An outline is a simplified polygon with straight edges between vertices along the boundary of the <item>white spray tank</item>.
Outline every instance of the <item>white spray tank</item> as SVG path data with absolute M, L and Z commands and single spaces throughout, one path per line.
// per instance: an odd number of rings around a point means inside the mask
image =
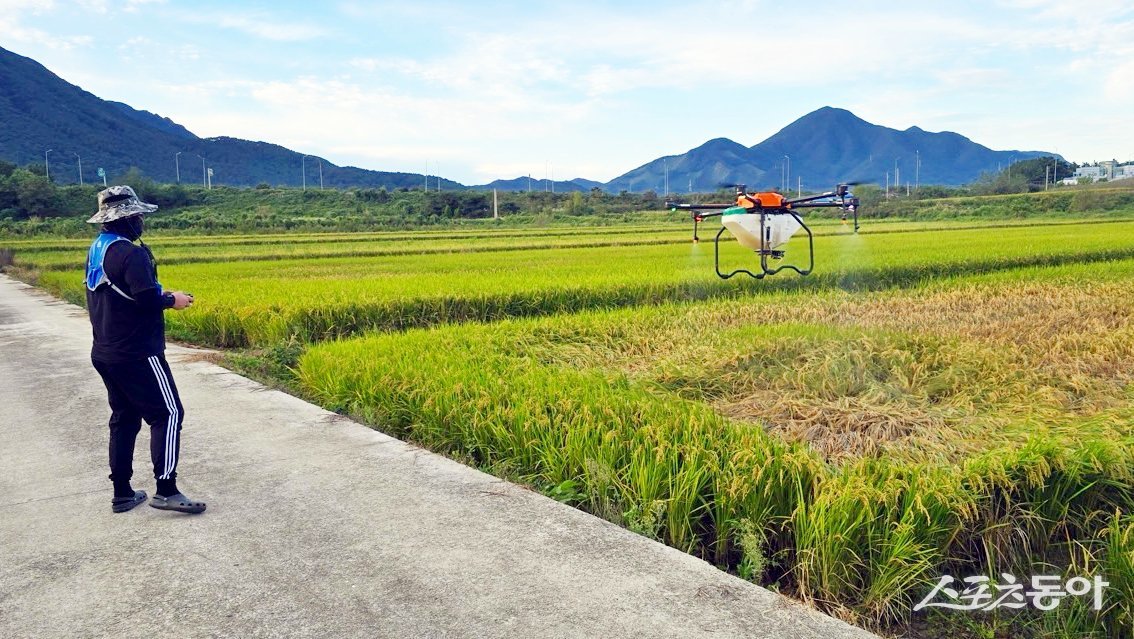
M 721 214 L 722 224 L 728 229 L 741 245 L 753 251 L 770 253 L 785 244 L 802 226 L 793 215 L 784 213 L 764 215 L 763 233 L 761 229 L 761 214 L 753 213 L 742 207 L 737 206 L 726 209 Z

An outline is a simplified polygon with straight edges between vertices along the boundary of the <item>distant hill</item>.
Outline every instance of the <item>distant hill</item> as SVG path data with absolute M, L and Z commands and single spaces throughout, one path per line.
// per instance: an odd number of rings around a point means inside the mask
M 107 103 L 117 108 L 126 116 L 146 126 L 166 132 L 183 139 L 198 139 L 195 135 L 182 126 L 167 118 L 162 117 L 147 111 L 136 110 L 125 103 L 111 101 Z
M 608 192 L 619 192 L 623 190 L 638 192 L 653 190 L 659 194 L 664 191 L 668 173 L 669 192 L 674 193 L 693 191 L 713 191 L 721 184 L 747 183 L 753 186 L 767 174 L 768 170 L 757 163 L 750 149 L 727 138 L 716 138 L 681 155 L 663 157 L 641 166 L 607 183 L 604 187 Z
M 552 191 L 556 192 L 589 191 L 593 188 L 603 188 L 603 183 L 582 178 L 577 178 L 566 181 L 554 181 L 526 176 L 522 176 L 508 180 L 499 179 L 484 185 L 476 185 L 467 187 L 472 190 L 489 190 L 496 189 L 504 191 Z
M 792 191 L 797 187 L 801 178 L 804 189 L 825 189 L 843 181 L 862 181 L 883 184 L 888 178 L 893 185 L 896 172 L 902 184 L 918 179 L 923 184 L 957 185 L 972 182 L 983 172 L 992 171 L 1018 160 L 1057 154 L 1037 151 L 994 151 L 953 132 L 931 133 L 915 127 L 902 131 L 868 123 L 845 109 L 825 107 L 800 118 L 764 141 L 749 148 L 724 138 L 712 140 L 683 154 L 656 159 L 608 182 L 605 187 L 607 191 L 661 189 L 668 169 L 669 190 L 674 193 L 715 190 L 720 184 L 743 183 L 754 188 L 779 188 L 786 178 Z
M 103 100 L 63 80 L 33 60 L 0 48 L 0 158 L 20 164 L 42 161 L 48 148 L 52 179 L 58 183 L 78 182 L 78 154 L 82 160 L 84 180 L 94 183 L 99 166 L 113 179 L 134 165 L 150 178 L 162 182 L 175 182 L 179 170 L 181 181 L 199 183 L 203 180 L 202 157 L 206 168 L 214 169 L 213 183 L 248 187 L 263 182 L 273 185 L 300 186 L 306 177 L 306 186 L 318 188 L 321 167 L 323 183 L 328 187 L 417 187 L 426 184 L 422 174 L 374 171 L 351 167 L 340 167 L 318 156 L 307 156 L 278 145 L 229 137 L 201 138 L 171 120 L 149 112 L 136 110 L 122 103 Z M 441 186 L 447 189 L 462 189 L 464 185 L 441 178 Z M 430 187 L 436 188 L 437 178 L 431 178 Z

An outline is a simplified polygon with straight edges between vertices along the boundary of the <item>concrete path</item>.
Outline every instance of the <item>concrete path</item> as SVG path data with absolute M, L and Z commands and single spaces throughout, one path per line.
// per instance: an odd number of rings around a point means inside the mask
M 89 361 L 90 329 L 84 312 L 0 275 L 0 637 L 821 637 L 831 639 L 873 636 L 724 573 L 706 563 L 528 491 L 384 435 L 194 357 L 193 350 L 172 346 L 167 354 L 187 410 L 179 484 L 187 494 L 208 501 L 208 512 L 192 517 L 142 506 L 125 514 L 111 514 L 106 462 L 107 397 Z M 145 426 L 135 460 L 135 486 L 153 494 Z

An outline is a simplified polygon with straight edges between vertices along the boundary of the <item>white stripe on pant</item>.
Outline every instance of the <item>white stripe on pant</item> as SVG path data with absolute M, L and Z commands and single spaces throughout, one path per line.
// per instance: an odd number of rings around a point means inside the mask
M 157 479 L 167 479 L 176 467 L 178 446 L 177 444 L 179 412 L 168 381 L 160 362 L 156 356 L 151 356 L 147 359 L 156 378 L 169 414 L 167 424 L 163 472 Z

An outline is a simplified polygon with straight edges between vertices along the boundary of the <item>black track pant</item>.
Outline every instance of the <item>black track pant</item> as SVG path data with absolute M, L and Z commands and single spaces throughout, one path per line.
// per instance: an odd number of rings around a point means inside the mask
M 151 434 L 150 446 L 155 479 L 175 480 L 179 449 L 180 433 L 184 412 L 171 372 L 164 356 L 151 356 L 143 360 L 124 363 L 109 363 L 92 359 L 95 368 L 101 376 L 108 391 L 111 410 L 109 447 L 110 479 L 116 482 L 128 482 L 132 475 L 132 463 L 136 437 L 140 430 L 143 418 L 150 426 Z

